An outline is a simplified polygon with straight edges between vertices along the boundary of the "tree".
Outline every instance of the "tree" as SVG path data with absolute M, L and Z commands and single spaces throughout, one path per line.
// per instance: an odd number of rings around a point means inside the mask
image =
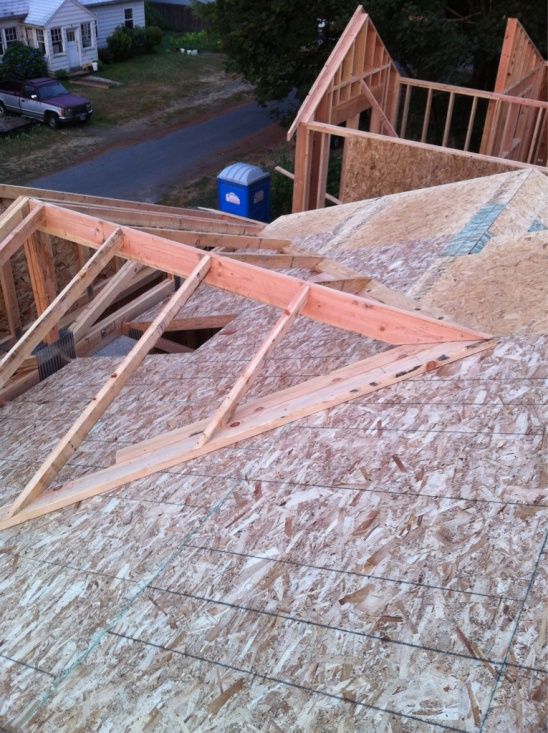
M 507 17 L 518 17 L 541 51 L 545 51 L 546 25 L 546 6 L 543 0 L 362 0 L 364 5 L 392 56 L 410 75 L 445 82 L 456 82 L 489 89 L 493 87 Z M 230 68 L 243 74 L 255 87 L 257 100 L 262 103 L 272 99 L 281 100 L 294 88 L 299 99 L 303 99 L 356 7 L 357 0 L 272 0 L 260 3 L 255 0 L 218 0 L 197 10 L 206 23 L 221 39 L 221 48 L 228 55 Z
M 297 2 L 289 0 L 270 0 L 266 2 L 255 2 L 251 0 L 218 0 L 202 7 L 199 12 L 208 27 L 220 38 L 221 48 L 228 56 L 230 69 L 243 74 L 255 87 L 256 96 L 259 102 L 283 99 L 295 88 L 299 97 L 303 97 L 326 59 L 356 6 L 356 0 L 301 0 Z

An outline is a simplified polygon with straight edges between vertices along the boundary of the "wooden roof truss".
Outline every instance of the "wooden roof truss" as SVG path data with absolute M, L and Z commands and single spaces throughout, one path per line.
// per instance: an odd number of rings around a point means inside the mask
M 59 441 L 15 501 L 0 510 L 0 530 L 119 487 L 135 479 L 158 472 L 326 409 L 493 346 L 487 335 L 468 328 L 384 304 L 372 298 L 344 292 L 235 259 L 212 249 L 206 250 L 53 203 L 23 197 L 16 200 L 1 219 L 0 265 L 7 265 L 11 256 L 36 236 L 55 236 L 95 250 L 71 282 L 46 305 L 37 319 L 0 362 L 0 380 L 5 382 L 38 343 L 54 330 L 63 315 L 113 256 L 125 259 L 129 266 L 154 267 L 185 281 L 172 293 L 135 345 Z M 162 335 L 201 283 L 281 309 L 282 313 L 224 399 L 213 407 L 210 417 L 119 451 L 114 465 L 50 489 L 56 477 Z M 241 404 L 266 359 L 300 316 L 392 345 L 388 350 L 287 389 Z M 38 248 L 29 254 L 43 284 L 47 279 L 47 268 L 40 259 L 48 250 Z

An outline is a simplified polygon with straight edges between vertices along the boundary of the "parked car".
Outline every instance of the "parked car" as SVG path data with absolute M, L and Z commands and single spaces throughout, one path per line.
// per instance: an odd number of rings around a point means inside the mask
M 6 82 L 0 83 L 0 116 L 8 112 L 39 120 L 54 129 L 63 124 L 87 121 L 93 113 L 91 102 L 87 98 L 72 94 L 57 80 L 45 77 L 18 82 Z

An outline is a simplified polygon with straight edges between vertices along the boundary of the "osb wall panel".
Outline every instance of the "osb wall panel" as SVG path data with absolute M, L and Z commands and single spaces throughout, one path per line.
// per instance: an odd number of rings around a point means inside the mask
M 515 166 L 503 163 L 496 163 L 469 158 L 443 150 L 426 150 L 391 142 L 387 140 L 349 138 L 345 140 L 345 166 L 341 181 L 340 199 L 345 203 L 416 189 L 424 188 L 516 170 Z

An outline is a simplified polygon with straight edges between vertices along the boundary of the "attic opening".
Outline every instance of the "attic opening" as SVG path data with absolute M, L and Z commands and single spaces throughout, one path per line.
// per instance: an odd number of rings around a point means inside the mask
M 210 328 L 190 328 L 184 329 L 166 330 L 163 337 L 159 339 L 156 347 L 149 352 L 152 354 L 161 354 L 170 353 L 177 354 L 196 351 L 223 330 L 224 326 L 232 320 L 235 316 L 228 316 L 225 324 Z M 127 323 L 122 326 L 122 334 L 137 342 L 145 331 L 148 324 L 145 322 L 137 326 Z

